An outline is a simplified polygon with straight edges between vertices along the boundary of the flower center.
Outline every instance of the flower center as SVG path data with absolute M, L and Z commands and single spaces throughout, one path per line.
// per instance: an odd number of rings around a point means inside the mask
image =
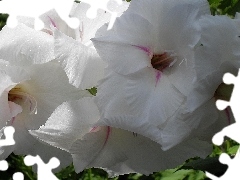
M 29 94 L 23 91 L 21 87 L 20 86 L 16 86 L 10 90 L 8 94 L 8 101 L 10 101 L 15 103 L 21 106 L 22 106 L 22 108 L 25 106 L 27 106 L 27 110 L 31 111 L 30 112 L 30 114 L 36 114 L 37 110 L 37 102 L 35 98 Z
M 176 62 L 175 57 L 170 54 L 166 52 L 165 52 L 161 54 L 154 54 L 151 60 L 152 67 L 157 70 L 161 71 L 168 67 L 170 67 Z
M 214 96 L 214 98 L 218 100 L 219 99 L 223 100 L 228 101 L 230 100 L 233 89 L 233 85 L 229 85 L 222 83 L 221 83 L 216 90 Z

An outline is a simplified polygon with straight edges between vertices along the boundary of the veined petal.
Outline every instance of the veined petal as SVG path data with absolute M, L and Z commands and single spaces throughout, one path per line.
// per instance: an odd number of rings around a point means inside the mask
M 100 58 L 95 50 L 91 48 L 89 48 L 78 42 L 69 37 L 66 36 L 57 30 L 56 29 L 54 33 L 55 41 L 55 54 L 56 58 L 62 65 L 69 79 L 69 82 L 75 86 L 80 88 L 83 89 L 87 89 L 97 85 L 98 80 L 99 80 L 103 77 L 103 73 L 105 64 Z
M 234 21 L 226 16 L 204 16 L 200 21 L 202 29 L 202 34 L 200 42 L 204 45 L 198 48 L 196 52 L 196 65 L 195 69 L 198 70 L 198 79 L 200 80 L 211 73 L 217 70 L 221 66 L 224 61 L 234 62 L 235 61 L 239 61 L 240 51 L 240 40 L 238 36 L 239 35 L 239 31 Z M 199 70 L 204 69 L 201 67 L 207 68 L 204 74 Z M 227 33 L 229 36 L 222 36 Z M 215 32 L 218 31 L 218 33 Z M 221 44 L 221 46 L 218 45 Z
M 70 102 L 66 102 L 59 106 L 53 113 L 47 121 L 45 125 L 40 127 L 40 129 L 36 130 L 31 130 L 30 133 L 34 136 L 43 141 L 53 146 L 63 149 L 67 151 L 69 150 L 74 141 L 81 138 L 90 131 L 93 125 L 99 118 L 99 113 L 97 108 L 95 104 L 91 98 L 84 98 L 77 101 Z
M 181 55 L 185 53 L 181 51 L 183 51 L 187 48 L 192 47 L 197 43 L 200 37 L 199 30 L 199 26 L 197 22 L 197 18 L 204 14 L 210 14 L 209 3 L 205 0 L 196 1 L 198 0 L 191 1 L 183 0 L 184 1 L 171 0 L 167 1 L 161 0 L 152 0 L 149 2 L 144 2 L 143 0 L 137 1 L 132 0 L 130 6 L 126 12 L 130 13 L 134 13 L 139 15 L 152 24 L 153 28 L 150 29 L 154 32 L 153 40 L 154 44 L 154 51 L 157 53 L 162 53 L 163 50 L 175 50 L 178 54 L 178 51 L 183 53 Z M 146 33 L 144 37 L 147 35 Z
M 161 132 L 162 142 L 162 148 L 163 150 L 167 150 L 173 147 L 183 141 L 187 139 L 193 138 L 195 136 L 192 134 L 197 134 L 197 132 L 201 132 L 198 134 L 200 134 L 207 129 L 213 124 L 217 123 L 218 115 L 218 111 L 216 108 L 214 99 L 212 99 L 197 109 L 193 112 L 184 114 L 182 108 L 184 108 L 184 105 L 179 108 L 178 111 L 176 111 L 174 115 L 167 120 L 166 123 L 161 126 L 158 126 Z M 207 132 L 213 136 L 217 131 L 217 128 L 216 130 Z M 210 119 L 208 118 L 211 117 Z
M 28 117 L 23 118 L 25 122 L 29 129 L 36 129 L 43 125 L 49 117 L 54 110 L 62 103 L 67 101 L 76 100 L 86 96 L 90 96 L 89 92 L 85 90 L 81 90 L 76 88 L 70 84 L 69 85 L 68 79 L 64 71 L 61 67 L 59 63 L 55 62 L 48 62 L 48 63 L 37 65 L 30 66 L 25 68 L 27 72 L 31 75 L 31 80 L 25 82 L 21 84 L 23 91 L 30 95 L 34 98 L 37 103 L 37 113 L 26 116 Z
M 159 42 L 156 43 L 157 49 L 174 50 L 175 53 L 184 57 L 186 49 L 192 48 L 196 45 L 200 38 L 200 27 L 198 23 L 198 21 L 199 9 L 193 5 L 189 4 L 181 4 L 172 8 L 162 19 L 161 25 L 160 23 L 159 26 L 159 32 L 158 30 Z
M 80 25 L 79 29 L 80 35 L 80 39 L 83 44 L 89 47 L 92 46 L 90 39 L 94 37 L 97 30 L 104 24 L 109 22 L 111 18 L 111 14 L 110 13 L 100 9 L 98 9 L 97 13 L 96 18 L 92 19 L 89 19 L 86 15 L 87 12 L 90 7 L 90 5 L 83 2 L 79 3 L 75 3 L 72 10 L 70 14 L 71 16 L 76 17 L 80 20 Z M 114 0 L 110 0 L 108 3 L 108 6 L 109 10 L 110 10 L 117 13 L 116 15 L 119 16 L 128 8 L 129 4 L 128 2 L 123 1 L 121 5 L 116 6 L 112 5 L 114 4 Z
M 43 32 L 39 31 L 37 31 L 22 24 L 21 24 L 16 27 L 17 28 L 12 29 L 5 26 L 0 33 L 0 40 L 1 38 L 0 47 L 0 58 L 1 58 L 8 61 L 12 64 L 16 65 L 23 66 L 34 64 L 40 64 L 45 63 L 54 59 L 53 38 L 53 37 Z
M 225 73 L 230 72 L 237 75 L 238 69 L 237 67 L 240 67 L 240 66 L 239 62 L 234 62 L 226 61 L 225 63 L 224 61 L 217 71 L 215 71 L 205 77 L 204 79 L 200 80 L 195 80 L 193 83 L 194 87 L 189 94 L 187 98 L 186 104 L 187 110 L 186 108 L 186 112 L 191 112 L 193 111 L 204 103 L 206 103 L 206 102 L 214 97 L 215 92 L 220 84 L 223 83 L 222 78 Z
M 105 118 L 106 118 L 123 115 L 133 115 L 131 112 L 127 102 L 126 99 L 124 87 L 126 86 L 126 83 L 127 79 L 123 76 L 114 72 L 108 68 L 106 68 L 105 71 L 105 78 L 99 82 L 99 84 L 96 97 L 95 99 L 101 115 Z
M 153 39 L 154 41 L 154 36 L 155 34 L 153 26 L 149 21 L 143 18 L 139 15 L 138 14 L 130 13 L 125 12 L 121 17 L 117 19 L 113 26 L 112 31 L 115 32 L 117 37 L 121 39 L 121 41 L 132 45 L 139 46 L 143 46 L 148 48 L 152 51 L 154 46 Z
M 183 162 L 188 158 L 198 156 L 203 157 L 207 155 L 207 153 L 211 152 L 211 146 L 201 141 L 197 140 L 193 140 L 185 142 L 168 151 L 162 151 L 160 145 L 140 135 L 135 135 L 131 132 L 119 129 L 107 127 L 102 127 L 99 131 L 92 133 L 87 134 L 82 140 L 77 140 L 73 145 L 70 151 L 72 153 L 73 161 L 76 172 L 81 172 L 84 168 L 95 167 L 99 167 L 113 171 L 115 174 L 114 175 L 124 174 L 132 172 L 136 172 L 145 174 L 149 174 L 153 172 L 175 167 Z
M 125 88 L 125 92 L 127 101 L 132 112 L 138 115 L 144 112 L 148 119 L 152 124 L 159 125 L 165 122 L 167 118 L 173 115 L 173 114 L 180 106 L 184 102 L 185 96 L 177 89 L 171 84 L 167 76 L 162 72 L 158 80 L 157 73 L 154 69 L 148 68 L 143 69 L 143 70 L 128 76 L 127 85 Z
M 93 40 L 94 44 L 94 45 L 97 49 L 98 54 L 99 53 L 101 58 L 108 63 L 110 68 L 111 68 L 116 72 L 120 74 L 126 75 L 137 71 L 146 67 L 150 67 L 151 65 L 148 54 L 144 51 L 142 50 L 138 47 L 127 44 L 121 43 L 110 42 L 106 42 L 98 40 L 97 41 Z
M 70 28 L 65 21 L 63 21 L 54 9 L 47 12 L 40 16 L 40 19 L 43 21 L 44 25 L 44 31 L 51 34 L 52 36 L 55 27 L 57 29 L 68 36 L 73 38 L 75 39 L 79 39 L 79 32 L 78 34 L 76 30 Z

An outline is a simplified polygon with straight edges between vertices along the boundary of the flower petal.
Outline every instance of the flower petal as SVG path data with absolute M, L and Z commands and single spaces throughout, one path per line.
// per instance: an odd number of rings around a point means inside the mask
M 8 63 L 6 63 L 0 62 L 0 102 L 1 106 L 0 111 L 0 128 L 3 128 L 6 124 L 6 122 L 11 120 L 18 111 L 19 114 L 20 110 L 19 107 L 15 107 L 11 109 L 11 107 L 9 107 L 8 96 L 9 91 L 16 85 L 29 79 L 29 77 L 28 75 L 22 68 L 14 67 L 9 66 Z M 16 112 L 11 112 L 11 110 L 16 110 Z
M 201 141 L 195 139 L 193 142 L 193 140 L 183 143 L 168 151 L 162 151 L 160 145 L 140 135 L 135 135 L 131 132 L 126 131 L 119 129 L 107 127 L 101 127 L 101 130 L 96 132 L 87 134 L 82 140 L 77 140 L 73 145 L 71 151 L 74 165 L 76 172 L 80 172 L 85 168 L 94 167 L 98 167 L 105 168 L 111 171 L 113 171 L 114 175 L 124 174 L 134 172 L 142 173 L 147 175 L 153 172 L 175 167 L 183 162 L 187 159 L 191 157 L 199 156 L 203 157 L 207 155 L 207 153 L 211 152 L 211 146 Z
M 103 73 L 105 64 L 100 58 L 95 50 L 91 48 L 89 48 L 78 42 L 66 36 L 57 30 L 56 29 L 54 33 L 55 41 L 55 51 L 56 59 L 61 62 L 64 69 L 69 79 L 69 82 L 75 86 L 84 89 L 92 88 L 92 87 L 97 85 L 98 80 L 99 80 L 103 77 Z
M 61 165 L 56 169 L 55 168 L 55 172 L 58 171 L 67 166 L 72 162 L 70 154 L 64 151 L 59 149 L 42 143 L 31 136 L 25 126 L 25 125 L 24 121 L 23 121 L 17 117 L 13 125 L 15 129 L 14 137 L 15 143 L 16 144 L 11 147 L 13 148 L 4 147 L 0 150 L 4 150 L 4 154 L 1 154 L 1 158 L 5 156 L 5 157 L 9 155 L 12 152 L 17 155 L 40 155 L 41 159 L 46 163 L 48 162 L 50 158 L 55 157 L 56 157 L 61 161 Z
M 51 34 L 52 36 L 54 28 L 56 28 L 60 31 L 68 36 L 73 38 L 75 39 L 79 39 L 79 32 L 77 35 L 76 30 L 70 28 L 65 21 L 63 21 L 57 13 L 56 10 L 53 9 L 49 11 L 40 16 L 40 19 L 43 21 L 44 25 L 44 30 Z
M 41 140 L 51 145 L 68 151 L 73 143 L 75 141 L 79 138 L 83 137 L 87 133 L 88 133 L 93 125 L 99 118 L 99 113 L 97 108 L 95 104 L 91 98 L 84 98 L 77 101 L 70 102 L 66 102 L 59 106 L 53 113 L 47 121 L 45 125 L 40 127 L 40 129 L 30 131 L 31 134 Z
M 159 76 L 161 76 L 159 80 L 157 80 L 156 75 L 156 71 L 151 68 L 146 68 L 138 72 L 128 76 L 127 85 L 125 89 L 126 98 L 132 113 L 138 114 L 145 113 L 149 120 L 152 124 L 159 125 L 165 122 L 167 118 L 173 115 L 173 114 L 180 106 L 184 102 L 185 96 L 176 89 L 170 82 L 167 76 L 163 73 Z
M 0 33 L 0 40 L 1 38 L 0 47 L 0 58 L 1 58 L 8 61 L 12 64 L 22 66 L 34 64 L 40 64 L 45 63 L 54 59 L 53 38 L 53 37 L 43 32 L 39 31 L 37 31 L 22 24 L 21 24 L 16 27 L 17 28 L 12 29 L 5 26 Z
M 111 14 L 102 9 L 98 9 L 97 13 L 96 18 L 92 19 L 89 19 L 86 15 L 86 14 L 90 7 L 90 5 L 86 3 L 82 2 L 77 4 L 75 3 L 71 12 L 71 16 L 76 17 L 80 20 L 80 25 L 79 29 L 80 35 L 80 39 L 83 44 L 89 47 L 92 46 L 90 39 L 93 38 L 96 32 L 101 26 L 110 21 L 111 17 Z M 112 5 L 114 0 L 110 0 L 108 3 L 108 6 L 109 10 L 113 10 L 112 11 L 117 13 L 117 16 L 120 16 L 124 10 L 125 11 L 128 7 L 129 3 L 123 1 L 122 4 L 116 7 Z
M 151 67 L 151 63 L 150 61 L 152 54 L 152 49 L 154 45 L 151 40 L 153 39 L 152 25 L 145 19 L 138 15 L 126 13 L 117 19 L 112 29 L 106 33 L 101 32 L 102 36 L 92 39 L 94 45 L 102 59 L 108 63 L 110 67 L 114 69 L 115 72 L 125 75 L 128 74 L 133 73 L 143 68 L 147 67 Z
M 31 80 L 25 82 L 21 84 L 25 92 L 33 97 L 37 103 L 37 110 L 36 114 L 27 114 L 27 117 L 23 118 L 25 122 L 29 129 L 37 129 L 44 124 L 51 114 L 58 106 L 64 102 L 79 99 L 86 96 L 90 96 L 90 93 L 87 91 L 78 89 L 73 86 L 69 84 L 68 79 L 64 71 L 61 67 L 59 63 L 55 62 L 48 62 L 48 63 L 30 66 L 24 68 L 31 76 Z

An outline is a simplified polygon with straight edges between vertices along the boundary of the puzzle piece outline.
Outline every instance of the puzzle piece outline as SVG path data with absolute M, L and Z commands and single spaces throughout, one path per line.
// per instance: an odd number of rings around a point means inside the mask
M 239 132 L 240 124 L 240 115 L 238 112 L 238 108 L 240 104 L 240 93 L 240 68 L 237 76 L 235 76 L 230 73 L 225 73 L 223 77 L 223 82 L 226 84 L 234 84 L 234 86 L 230 100 L 228 101 L 221 100 L 217 100 L 216 105 L 219 110 L 223 110 L 228 107 L 231 107 L 235 119 L 235 123 L 232 124 L 224 128 L 219 132 L 214 135 L 212 139 L 213 143 L 219 146 L 220 145 L 224 142 L 224 138 L 225 136 L 230 138 L 234 140 L 239 143 L 240 143 L 240 137 L 238 136 Z M 214 180 L 227 180 L 232 178 L 233 177 L 239 177 L 240 173 L 238 169 L 240 162 L 240 148 L 238 148 L 237 152 L 234 158 L 232 160 L 229 155 L 225 153 L 222 153 L 219 158 L 219 161 L 223 164 L 229 165 L 227 170 L 221 177 L 217 177 L 208 172 L 206 172 L 206 176 L 211 179 Z
M 24 161 L 25 165 L 30 166 L 37 164 L 37 179 L 40 180 L 46 180 L 44 179 L 53 180 L 60 180 L 53 174 L 52 169 L 53 169 L 57 168 L 60 164 L 60 162 L 56 157 L 52 157 L 49 161 L 49 162 L 45 164 L 42 159 L 41 159 L 39 155 L 34 156 L 30 155 L 27 155 L 24 159 Z
M 88 18 L 92 19 L 96 18 L 98 9 L 104 10 L 105 11 L 111 14 L 111 16 L 108 26 L 107 30 L 110 30 L 112 28 L 115 21 L 117 17 L 117 15 L 118 13 L 113 11 L 108 8 L 108 4 L 111 2 L 109 1 L 113 2 L 113 0 L 97 0 L 99 1 L 93 0 L 82 0 L 80 1 L 90 5 L 90 8 L 87 10 L 86 15 Z M 114 0 L 118 5 L 122 5 L 123 3 L 123 1 L 121 0 Z
M 48 11 L 52 9 L 55 9 L 61 18 L 62 19 L 68 24 L 68 26 L 74 29 L 78 28 L 79 24 L 79 20 L 78 19 L 74 17 L 70 17 L 70 13 L 73 6 L 74 0 L 70 1 L 71 0 L 60 0 L 62 1 L 54 0 L 20 0 L 22 1 L 14 0 L 3 0 L 1 1 L 0 2 L 0 13 L 4 13 L 9 14 L 9 16 L 7 20 L 7 26 L 11 28 L 13 28 L 17 26 L 18 22 L 17 18 L 18 16 L 31 17 L 35 18 L 35 22 L 34 26 L 36 30 L 40 30 L 44 28 L 44 24 L 39 17 L 40 16 Z M 20 8 L 23 7 L 25 8 Z
M 15 130 L 13 126 L 6 126 L 3 131 L 5 138 L 6 139 L 0 139 L 0 147 L 6 146 L 10 146 L 15 144 L 15 141 L 13 137 L 14 137 Z M 8 163 L 6 160 L 0 160 L 0 171 L 5 171 L 9 168 Z M 24 177 L 22 173 L 20 172 L 15 172 L 12 177 L 13 177 L 13 180 L 24 180 Z

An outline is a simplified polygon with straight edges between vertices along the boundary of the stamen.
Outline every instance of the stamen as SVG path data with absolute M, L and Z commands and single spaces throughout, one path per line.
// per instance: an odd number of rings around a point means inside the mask
M 162 54 L 157 54 L 153 55 L 152 60 L 151 58 L 151 63 L 153 68 L 158 70 L 161 71 L 168 67 L 170 67 L 176 62 L 175 55 L 169 55 L 169 53 L 165 52 Z

